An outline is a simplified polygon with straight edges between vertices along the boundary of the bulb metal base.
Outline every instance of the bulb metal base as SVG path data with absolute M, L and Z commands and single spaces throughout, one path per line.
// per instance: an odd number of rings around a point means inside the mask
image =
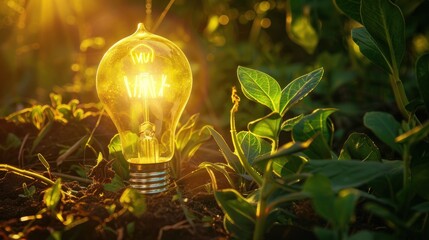
M 169 166 L 168 162 L 161 163 L 145 164 L 140 164 L 130 163 L 130 180 L 129 178 L 130 187 L 137 190 L 143 194 L 155 194 L 163 192 L 168 189 L 168 185 L 170 181 Z

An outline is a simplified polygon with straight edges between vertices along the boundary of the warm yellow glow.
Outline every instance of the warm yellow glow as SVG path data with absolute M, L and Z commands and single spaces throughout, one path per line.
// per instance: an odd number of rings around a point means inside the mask
M 221 25 L 227 25 L 229 22 L 229 17 L 226 15 L 221 15 L 218 20 Z
M 119 41 L 106 52 L 101 61 L 97 73 L 97 89 L 98 95 L 119 132 L 125 158 L 130 162 L 136 164 L 145 164 L 169 161 L 173 157 L 174 149 L 175 129 L 181 114 L 189 98 L 192 86 L 192 77 L 189 63 L 181 50 L 172 42 L 159 36 L 147 32 L 143 25 L 139 24 L 138 30 L 134 34 Z
M 269 28 L 271 25 L 271 20 L 268 18 L 263 18 L 262 20 L 261 18 L 261 23 L 260 23 L 263 28 Z
M 258 6 L 258 10 L 261 12 L 265 12 L 269 10 L 270 8 L 270 3 L 267 1 L 264 1 L 260 2 Z

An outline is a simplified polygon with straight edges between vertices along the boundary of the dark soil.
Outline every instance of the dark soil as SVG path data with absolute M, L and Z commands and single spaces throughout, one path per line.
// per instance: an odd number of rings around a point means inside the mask
M 46 205 L 43 200 L 44 192 L 49 186 L 38 180 L 29 178 L 12 172 L 0 171 L 0 239 L 46 239 L 50 236 L 61 234 L 61 239 L 214 239 L 224 239 L 228 236 L 222 228 L 223 215 L 214 198 L 204 187 L 209 181 L 209 176 L 200 174 L 172 185 L 168 191 L 162 194 L 145 196 L 147 207 L 146 211 L 141 217 L 136 217 L 128 211 L 124 211 L 119 199 L 124 189 L 114 192 L 105 191 L 102 183 L 110 180 L 113 176 L 110 169 L 106 169 L 101 176 L 108 179 L 101 179 L 99 174 L 93 174 L 93 183 L 89 184 L 62 179 L 62 190 L 66 193 L 55 211 L 47 211 Z M 71 146 L 83 136 L 90 133 L 95 125 L 97 118 L 91 117 L 77 123 L 70 123 L 66 125 L 55 122 L 39 143 L 30 151 L 39 132 L 32 124 L 15 124 L 0 118 L 0 144 L 4 145 L 8 134 L 12 133 L 22 140 L 21 146 L 7 149 L 0 150 L 1 164 L 7 164 L 28 170 L 36 171 L 50 177 L 45 168 L 37 158 L 37 153 L 41 153 L 50 163 L 51 171 L 72 174 L 69 170 L 71 165 L 75 164 L 83 166 L 95 165 L 95 157 L 89 152 L 76 152 L 58 167 L 55 161 L 59 155 L 63 146 Z M 108 119 L 103 118 L 94 135 L 94 141 L 92 145 L 96 150 L 108 154 L 106 147 L 116 130 Z M 34 185 L 37 191 L 30 197 L 23 196 L 23 182 L 29 188 Z M 188 172 L 199 163 L 193 162 L 182 167 Z M 52 181 L 57 178 L 52 175 Z

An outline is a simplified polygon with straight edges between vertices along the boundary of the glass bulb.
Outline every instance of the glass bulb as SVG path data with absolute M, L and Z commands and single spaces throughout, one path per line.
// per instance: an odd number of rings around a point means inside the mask
M 147 194 L 165 191 L 169 182 L 169 162 L 172 158 L 174 153 L 175 130 L 180 117 L 189 98 L 192 86 L 192 76 L 189 63 L 183 52 L 172 42 L 162 37 L 147 32 L 143 24 L 139 22 L 137 32 L 119 41 L 110 48 L 102 58 L 97 71 L 96 84 L 98 96 L 119 132 L 123 153 L 130 165 L 130 185 L 141 192 Z

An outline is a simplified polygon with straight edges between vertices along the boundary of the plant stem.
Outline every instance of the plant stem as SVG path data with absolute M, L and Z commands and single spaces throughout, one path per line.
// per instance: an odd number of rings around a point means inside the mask
M 408 122 L 410 118 L 410 113 L 406 110 L 405 106 L 408 104 L 408 100 L 403 86 L 401 80 L 400 81 L 396 68 L 394 72 L 394 73 L 390 75 L 389 80 L 390 80 L 390 84 L 393 91 L 396 103 L 399 110 L 403 116 Z
M 274 184 L 269 183 L 269 179 L 268 179 L 272 170 L 272 160 L 271 160 L 267 163 L 266 168 L 264 174 L 264 180 L 262 185 L 260 189 L 256 212 L 255 229 L 254 228 L 253 240 L 257 240 L 264 239 L 265 227 L 265 225 L 266 219 L 269 213 L 268 209 L 266 207 L 267 203 L 267 199 L 276 188 Z
M 411 179 L 411 168 L 410 170 L 411 157 L 409 152 L 410 148 L 408 144 L 405 144 L 403 152 L 404 169 L 403 178 L 403 188 L 405 188 L 410 185 Z
M 238 95 L 235 87 L 233 87 L 231 97 L 234 105 L 231 109 L 230 114 L 230 120 L 231 136 L 234 149 L 235 152 L 245 170 L 253 179 L 258 185 L 259 187 L 262 186 L 263 181 L 262 177 L 249 163 L 244 155 L 244 153 L 240 145 L 237 137 L 237 133 L 235 123 L 235 112 L 237 112 L 240 99 Z
M 55 183 L 51 180 L 38 173 L 27 170 L 22 169 L 6 164 L 0 164 L 0 170 L 4 170 L 14 172 L 23 176 L 35 179 L 37 179 L 48 185 L 53 186 Z

